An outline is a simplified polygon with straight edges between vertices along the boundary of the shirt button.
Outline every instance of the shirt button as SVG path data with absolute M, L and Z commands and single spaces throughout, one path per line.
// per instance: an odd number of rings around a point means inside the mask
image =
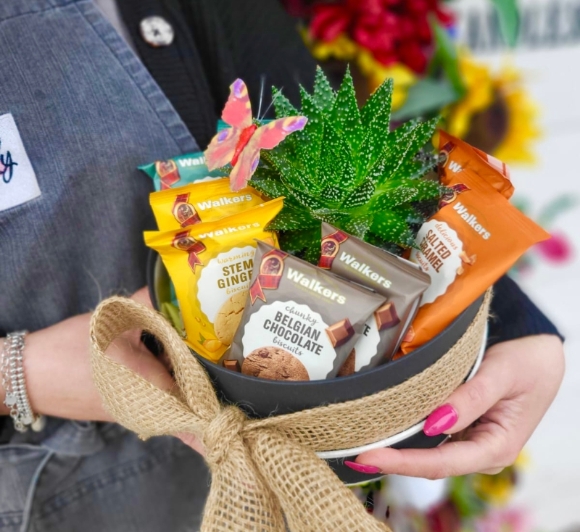
M 171 24 L 165 19 L 159 16 L 152 16 L 144 19 L 140 22 L 140 32 L 142 37 L 147 43 L 153 47 L 162 47 L 171 45 L 175 36 L 174 30 Z

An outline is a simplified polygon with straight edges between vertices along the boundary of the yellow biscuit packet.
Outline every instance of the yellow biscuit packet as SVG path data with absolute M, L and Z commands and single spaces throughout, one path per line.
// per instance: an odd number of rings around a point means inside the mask
M 279 198 L 216 221 L 203 223 L 176 230 L 144 233 L 146 245 L 158 251 L 174 284 L 183 320 L 188 345 L 199 354 L 215 363 L 220 359 L 231 343 L 243 312 L 252 274 L 254 254 L 259 239 L 278 247 L 276 234 L 264 229 L 283 207 L 283 198 Z
M 265 202 L 265 198 L 257 191 L 250 187 L 234 192 L 230 189 L 229 177 L 205 182 L 194 183 L 184 186 L 151 193 L 149 200 L 160 231 L 164 231 L 187 227 L 204 222 L 214 221 L 237 213 Z

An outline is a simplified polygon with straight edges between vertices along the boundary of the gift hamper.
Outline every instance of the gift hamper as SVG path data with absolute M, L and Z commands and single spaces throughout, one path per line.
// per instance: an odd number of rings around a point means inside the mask
M 103 301 L 94 314 L 91 331 L 94 377 L 107 408 L 118 421 L 144 438 L 163 434 L 192 433 L 202 441 L 213 479 L 201 530 L 350 531 L 388 530 L 368 514 L 345 485 L 373 479 L 342 465 L 365 450 L 381 447 L 431 447 L 441 444 L 446 436 L 426 437 L 421 422 L 476 370 L 484 351 L 492 284 L 534 243 L 549 236 L 508 203 L 513 189 L 505 164 L 436 129 L 437 120 L 390 125 L 391 81 L 382 84 L 359 111 L 349 73 L 336 93 L 319 69 L 312 94 L 301 89 L 301 109 L 297 109 L 275 88 L 273 93 L 276 121 L 253 120 L 248 92 L 243 80 L 235 80 L 222 115 L 223 122 L 206 152 L 155 163 L 146 169 L 157 184 L 150 201 L 160 230 L 145 232 L 145 241 L 152 250 L 147 272 L 152 302 L 161 314 L 121 297 Z M 105 355 L 112 340 L 128 329 L 140 329 L 154 336 L 175 374 L 176 387 L 165 392 Z M 438 136 L 439 154 L 429 148 L 434 135 Z

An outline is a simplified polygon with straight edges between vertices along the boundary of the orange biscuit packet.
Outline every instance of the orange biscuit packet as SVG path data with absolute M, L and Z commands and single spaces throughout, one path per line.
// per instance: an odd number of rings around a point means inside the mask
M 151 193 L 149 200 L 160 231 L 172 230 L 187 227 L 204 222 L 209 222 L 233 215 L 260 204 L 266 201 L 260 193 L 251 187 L 247 187 L 234 193 L 230 188 L 229 177 L 205 182 L 194 183 L 179 187 Z
M 507 198 L 512 194 L 513 188 L 506 165 L 444 132 L 440 132 L 441 184 L 450 188 L 450 192 L 442 198 L 439 211 L 420 228 L 416 241 L 419 248 L 411 251 L 410 260 L 417 263 L 431 278 L 431 286 L 424 292 L 420 309 L 400 349 L 405 354 L 420 346 L 438 334 L 505 273 L 528 248 L 538 242 L 549 238 L 549 234 L 510 204 Z

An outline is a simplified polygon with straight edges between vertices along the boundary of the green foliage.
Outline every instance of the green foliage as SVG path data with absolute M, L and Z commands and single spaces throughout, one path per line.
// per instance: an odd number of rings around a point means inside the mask
M 404 105 L 393 114 L 393 118 L 397 120 L 406 120 L 412 117 L 418 116 L 422 116 L 439 111 L 447 105 L 455 102 L 460 98 L 460 94 L 451 84 L 448 79 L 437 80 L 432 78 L 425 78 L 418 81 L 408 90 L 407 97 Z
M 313 95 L 301 88 L 301 110 L 295 109 L 279 90 L 273 89 L 274 106 L 278 118 L 300 114 L 309 118 L 303 130 L 291 135 L 275 149 L 262 152 L 261 162 L 250 184 L 269 197 L 285 196 L 284 208 L 269 228 L 279 231 L 281 248 L 314 262 L 318 259 L 320 246 L 320 222 L 325 221 L 367 241 L 393 251 L 412 247 L 418 226 L 436 209 L 442 190 L 438 183 L 424 178 L 435 163 L 435 158 L 425 150 L 435 130 L 437 119 L 424 122 L 417 120 L 410 121 L 390 132 L 392 80 L 388 80 L 379 87 L 360 110 L 357 105 L 352 78 L 348 70 L 337 93 L 333 91 L 320 67 L 316 75 Z
M 518 37 L 520 24 L 520 16 L 518 6 L 518 2 L 515 0 L 492 0 L 492 2 L 495 6 L 504 38 L 509 47 L 513 47 L 516 45 Z
M 459 70 L 458 57 L 458 50 L 445 29 L 431 17 L 430 23 L 432 31 L 434 35 L 435 47 L 434 55 L 430 63 L 429 67 L 432 73 L 440 68 L 445 72 L 446 76 L 459 98 L 465 93 L 465 88 L 463 80 Z

